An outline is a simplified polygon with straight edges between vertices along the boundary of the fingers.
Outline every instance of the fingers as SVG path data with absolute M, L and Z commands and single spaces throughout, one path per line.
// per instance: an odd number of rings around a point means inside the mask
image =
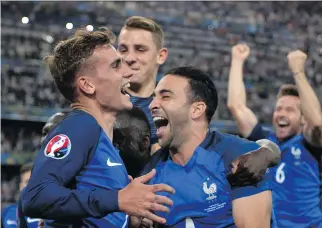
M 152 189 L 153 187 L 153 192 L 158 192 L 163 191 L 168 192 L 174 194 L 175 192 L 174 188 L 171 187 L 171 186 L 164 184 L 154 184 L 156 185 L 151 185 Z
M 133 181 L 133 177 L 130 175 L 128 175 L 128 177 L 131 183 Z
M 143 220 L 142 218 L 141 225 L 144 227 L 152 227 L 153 225 L 153 221 L 150 220 L 146 218 L 144 218 Z
M 141 183 L 145 183 L 152 179 L 155 175 L 156 174 L 156 170 L 154 169 L 152 170 L 148 173 L 142 176 L 135 179 L 136 180 L 140 182 Z
M 158 195 L 156 195 L 154 199 L 154 203 L 155 202 L 159 204 L 163 204 L 171 206 L 173 205 L 173 201 L 167 197 Z
M 166 219 L 165 219 L 161 217 L 156 215 L 149 211 L 145 211 L 144 215 L 142 216 L 152 221 L 159 223 L 164 224 L 166 223 Z
M 152 211 L 161 211 L 167 213 L 169 212 L 169 208 L 160 204 L 156 203 L 151 202 L 153 203 L 148 203 L 148 205 L 149 206 L 145 207 Z

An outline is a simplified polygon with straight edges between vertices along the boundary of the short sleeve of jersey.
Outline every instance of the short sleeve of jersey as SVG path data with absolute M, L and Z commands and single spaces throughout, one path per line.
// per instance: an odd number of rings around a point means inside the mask
M 255 150 L 259 148 L 259 145 L 254 142 L 234 136 L 228 136 L 227 138 L 222 140 L 222 144 L 226 145 L 224 152 L 222 156 L 224 160 L 225 166 L 228 170 L 229 164 L 237 158 L 247 153 Z M 271 175 L 268 170 L 263 180 L 255 185 L 248 186 L 242 187 L 236 187 L 232 189 L 232 198 L 233 200 L 238 198 L 250 196 L 267 190 L 271 190 L 272 186 L 271 185 Z
M 262 139 L 266 139 L 270 133 L 270 131 L 264 129 L 262 125 L 259 123 L 257 123 L 257 124 L 254 128 L 251 133 L 247 138 L 248 140 L 255 141 Z

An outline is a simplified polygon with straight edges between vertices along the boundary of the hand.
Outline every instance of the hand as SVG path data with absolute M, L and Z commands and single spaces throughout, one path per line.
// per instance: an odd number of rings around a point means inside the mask
M 300 73 L 300 72 L 304 72 L 306 59 L 307 59 L 307 55 L 303 52 L 299 50 L 298 50 L 290 52 L 287 56 L 288 62 L 289 67 L 293 74 Z
M 237 158 L 232 164 L 232 170 L 226 177 L 232 187 L 239 187 L 253 185 L 261 181 L 263 178 L 268 167 L 272 167 L 276 165 L 276 160 L 279 160 L 274 153 L 273 153 L 268 149 L 264 147 L 260 147 L 259 149 L 243 155 Z
M 239 60 L 243 62 L 247 59 L 250 53 L 250 49 L 248 45 L 244 44 L 239 44 L 232 47 L 232 59 L 235 60 Z
M 156 172 L 154 168 L 152 171 L 147 174 L 140 177 L 134 179 L 128 186 L 123 189 L 119 191 L 118 199 L 119 209 L 129 215 L 134 216 L 146 218 L 156 222 L 164 224 L 166 221 L 165 219 L 156 215 L 151 212 L 154 211 L 158 211 L 169 212 L 169 208 L 163 205 L 173 206 L 173 201 L 168 198 L 168 197 L 157 195 L 156 192 L 165 191 L 174 194 L 175 190 L 171 187 L 165 184 L 146 185 L 145 183 L 152 179 Z
M 44 228 L 44 219 L 43 221 L 42 219 L 38 221 L 38 225 L 37 228 Z
M 133 228 L 152 228 L 153 226 L 153 221 L 150 220 L 145 218 L 141 219 L 135 216 L 131 216 L 130 219 L 130 226 L 128 227 Z

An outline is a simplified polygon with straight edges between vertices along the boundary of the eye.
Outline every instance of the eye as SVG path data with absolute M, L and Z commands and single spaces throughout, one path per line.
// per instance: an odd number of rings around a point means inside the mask
M 121 46 L 118 47 L 118 52 L 123 53 L 124 53 L 128 50 L 127 49 L 126 47 L 121 45 Z
M 121 60 L 119 60 L 115 61 L 112 65 L 112 68 L 115 69 L 119 69 L 121 65 Z
M 171 98 L 171 97 L 167 95 L 165 95 L 161 97 L 165 100 L 167 100 Z
M 147 50 L 142 46 L 140 46 L 135 49 L 140 52 L 145 52 Z

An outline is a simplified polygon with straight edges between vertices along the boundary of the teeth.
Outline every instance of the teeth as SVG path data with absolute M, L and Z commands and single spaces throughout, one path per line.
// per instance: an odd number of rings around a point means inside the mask
M 166 118 L 160 117 L 154 117 L 153 120 L 154 122 L 160 120 L 164 120 Z
M 130 86 L 130 82 L 125 83 L 122 87 L 123 88 L 129 88 Z
M 283 121 L 278 121 L 278 124 L 283 125 L 287 125 L 288 123 L 289 122 L 285 121 L 281 120 Z

